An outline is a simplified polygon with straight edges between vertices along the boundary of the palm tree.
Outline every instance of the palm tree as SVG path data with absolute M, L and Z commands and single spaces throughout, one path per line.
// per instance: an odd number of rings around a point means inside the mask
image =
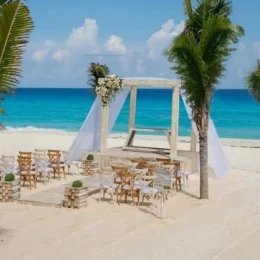
M 254 97 L 257 102 L 260 102 L 260 60 L 257 61 L 257 66 L 248 76 L 246 80 L 247 86 L 249 90 L 249 91 L 253 97 Z
M 236 43 L 239 37 L 244 35 L 244 31 L 242 27 L 235 24 L 229 19 L 232 9 L 232 2 L 228 0 L 195 0 L 196 5 L 193 5 L 192 0 L 184 0 L 184 9 L 186 18 L 184 31 L 172 41 L 171 46 L 164 52 L 170 62 L 174 63 L 173 68 L 182 81 L 182 90 L 186 97 L 188 102 L 192 109 L 192 117 L 198 129 L 199 134 L 200 154 L 200 199 L 208 199 L 208 126 L 211 101 L 215 88 L 223 74 L 225 70 L 225 61 L 234 49 L 229 46 Z
M 95 89 L 98 84 L 98 79 L 100 78 L 104 78 L 111 73 L 107 65 L 103 64 L 95 63 L 91 62 L 89 67 L 87 73 L 89 80 L 88 78 L 88 83 L 95 91 Z
M 3 101 L 5 96 L 9 94 L 13 94 L 21 76 L 21 72 L 22 58 L 26 48 L 28 42 L 29 36 L 33 28 L 33 24 L 28 7 L 20 0 L 0 0 L 0 100 Z M 0 114 L 5 114 L 4 110 L 0 106 Z M 2 128 L 4 127 L 0 124 Z

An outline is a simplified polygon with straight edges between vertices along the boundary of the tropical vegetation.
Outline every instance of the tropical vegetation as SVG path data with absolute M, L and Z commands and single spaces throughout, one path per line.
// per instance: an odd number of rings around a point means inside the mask
M 242 27 L 233 23 L 230 18 L 232 11 L 232 1 L 228 0 L 184 0 L 184 11 L 186 18 L 184 31 L 174 39 L 165 53 L 169 61 L 173 63 L 172 69 L 174 70 L 182 82 L 182 91 L 192 109 L 192 118 L 196 125 L 199 133 L 200 159 L 200 199 L 209 199 L 208 184 L 208 137 L 209 117 L 212 98 L 214 91 L 226 69 L 225 63 L 232 52 L 235 50 L 233 44 L 237 43 L 240 37 L 244 35 L 244 31 Z
M 13 94 L 18 83 L 21 78 L 22 62 L 23 55 L 26 49 L 30 34 L 33 29 L 33 22 L 31 17 L 30 12 L 24 1 L 18 0 L 0 0 L 0 101 L 4 101 L 5 96 L 9 94 Z M 3 114 L 5 113 L 4 109 L 0 106 L 0 113 Z M 2 123 L 0 127 L 3 127 Z
M 260 102 L 260 59 L 259 61 L 258 59 L 256 68 L 251 72 L 249 74 L 246 80 L 247 86 L 249 90 L 249 91 L 254 98 L 257 102 Z

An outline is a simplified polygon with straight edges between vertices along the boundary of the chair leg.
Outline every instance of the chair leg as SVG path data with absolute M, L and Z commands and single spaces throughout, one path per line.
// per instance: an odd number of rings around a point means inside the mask
M 99 203 L 101 201 L 102 191 L 103 191 L 101 187 L 100 189 L 99 198 Z
M 189 187 L 189 183 L 188 178 L 189 176 L 187 174 L 186 179 L 187 187 Z

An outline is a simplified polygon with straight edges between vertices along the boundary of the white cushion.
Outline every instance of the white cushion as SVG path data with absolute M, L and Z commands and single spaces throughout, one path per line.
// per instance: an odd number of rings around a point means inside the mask
M 141 193 L 146 194 L 156 194 L 158 191 L 158 189 L 150 187 L 145 187 L 141 189 Z
M 28 172 L 26 171 L 21 171 L 20 174 L 23 175 L 28 175 Z M 32 171 L 31 170 L 30 175 L 36 175 L 36 172 Z
M 112 188 L 117 189 L 119 186 L 119 184 L 105 182 L 101 184 L 101 187 L 105 189 Z
M 137 190 L 141 187 L 137 186 L 135 186 L 133 187 L 129 185 L 126 185 L 121 188 L 124 190 L 132 190 L 132 188 L 135 190 Z
M 171 178 L 171 182 L 174 183 L 176 180 L 176 178 Z
M 50 164 L 50 167 L 65 167 L 65 164 L 63 163 L 59 163 L 61 164 Z
M 121 178 L 120 177 L 116 177 L 115 182 L 121 182 Z

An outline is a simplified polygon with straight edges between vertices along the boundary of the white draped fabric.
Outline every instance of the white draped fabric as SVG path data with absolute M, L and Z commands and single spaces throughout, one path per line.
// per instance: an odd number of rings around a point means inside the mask
M 95 101 L 90 110 L 87 117 L 80 130 L 69 150 L 68 160 L 74 161 L 81 160 L 82 154 L 86 153 L 100 150 L 101 129 L 102 107 L 102 103 L 99 97 L 96 97 Z M 112 129 L 121 110 L 130 91 L 130 87 L 124 87 L 122 91 L 116 95 L 116 99 L 111 102 L 110 105 L 109 112 L 108 133 L 112 132 Z
M 208 137 L 208 158 L 209 164 L 218 178 L 223 178 L 227 176 L 229 171 L 229 163 L 219 138 L 212 120 L 211 121 L 211 117 L 209 120 Z M 191 110 L 190 106 L 186 103 L 186 99 L 184 95 L 182 94 L 181 94 L 186 110 L 190 119 L 192 119 L 191 114 Z M 192 123 L 192 127 L 198 138 L 198 131 L 195 123 L 193 121 Z

